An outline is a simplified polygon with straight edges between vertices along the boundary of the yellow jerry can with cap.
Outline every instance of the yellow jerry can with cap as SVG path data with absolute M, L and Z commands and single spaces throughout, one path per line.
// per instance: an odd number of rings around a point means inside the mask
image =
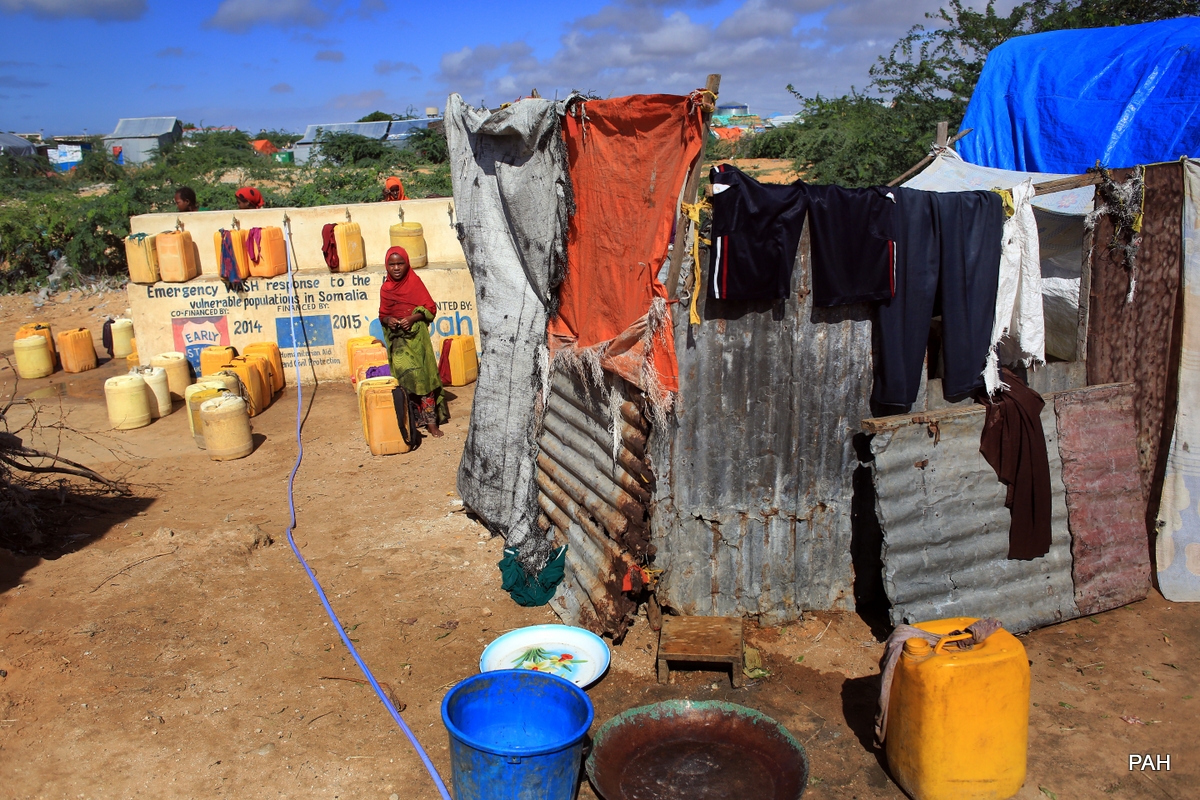
M 112 427 L 117 430 L 127 430 L 143 427 L 151 423 L 152 415 L 149 395 L 145 382 L 141 376 L 132 374 L 112 377 L 107 379 L 104 384 L 104 389 L 109 420 Z
M 250 417 L 258 416 L 269 404 L 271 399 L 270 381 L 265 360 L 262 356 L 250 356 L 231 359 L 227 369 L 236 373 L 241 383 L 241 395 L 246 401 Z
M 186 388 L 186 408 L 188 415 L 189 427 L 198 448 L 206 450 L 206 445 L 201 416 L 201 406 L 206 401 L 221 396 L 230 394 L 224 386 L 201 381 Z
M 91 332 L 85 328 L 79 328 L 60 332 L 57 337 L 57 346 L 63 370 L 73 374 L 97 368 L 98 360 Z
M 18 376 L 23 379 L 35 379 L 45 377 L 54 372 L 54 358 L 44 337 L 37 335 L 14 339 L 14 348 L 15 364 Z
M 152 284 L 158 282 L 160 278 L 158 259 L 155 243 L 156 235 L 139 233 L 130 235 L 125 238 L 125 247 L 131 282 L 141 284 Z
M 408 256 L 410 268 L 422 268 L 428 265 L 427 247 L 423 232 L 423 226 L 419 223 L 403 222 L 389 226 L 389 236 L 391 245 L 404 248 Z
M 253 441 L 247 406 L 244 399 L 226 394 L 204 401 L 200 406 L 200 416 L 205 446 L 210 458 L 215 461 L 237 460 L 253 453 Z
M 20 339 L 35 335 L 43 337 L 46 340 L 52 360 L 56 362 L 57 354 L 54 338 L 50 324 L 45 322 L 34 322 L 21 325 L 18 329 L 14 339 Z
M 191 367 L 184 353 L 170 351 L 154 356 L 150 359 L 149 366 L 162 368 L 166 373 L 168 381 L 169 390 L 173 400 L 184 400 L 184 392 L 192 383 Z
M 378 385 L 364 387 L 360 397 L 365 437 L 372 455 L 389 455 L 409 452 L 410 447 L 403 437 L 395 409 L 392 391 L 394 387 Z M 406 407 L 403 412 L 407 414 Z
M 369 440 L 367 424 L 367 417 L 364 399 L 364 392 L 370 388 L 386 389 L 390 393 L 391 389 L 398 387 L 398 382 L 393 376 L 380 376 L 372 378 L 366 378 L 358 382 L 356 386 L 356 391 L 360 416 L 364 438 Z
M 230 363 L 237 354 L 236 349 L 230 346 L 212 345 L 201 350 L 200 357 L 201 376 L 207 376 L 216 372 Z
M 200 273 L 195 247 L 189 231 L 168 232 L 157 234 L 153 243 L 157 254 L 160 280 L 166 282 L 185 282 L 197 277 Z
M 899 786 L 915 800 L 1003 800 L 1014 796 L 1023 786 L 1026 774 L 1030 694 L 1030 671 L 1025 649 L 1017 638 L 1002 628 L 969 649 L 956 649 L 952 642 L 970 638 L 970 634 L 947 636 L 978 621 L 974 618 L 951 618 L 915 624 L 920 629 L 945 637 L 935 647 L 919 637 L 907 640 L 896 664 L 890 696 L 885 742 L 888 767 Z
M 365 254 L 363 238 L 359 224 L 353 222 L 337 223 L 334 230 L 335 240 L 339 262 L 338 272 L 343 273 L 360 270 L 365 266 Z

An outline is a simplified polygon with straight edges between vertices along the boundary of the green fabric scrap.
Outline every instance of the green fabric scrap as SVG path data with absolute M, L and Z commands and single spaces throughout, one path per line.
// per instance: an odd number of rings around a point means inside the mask
M 502 588 L 509 593 L 514 602 L 525 607 L 537 607 L 547 604 L 554 595 L 558 585 L 564 578 L 567 546 L 563 545 L 550 559 L 544 568 L 535 576 L 530 576 L 517 560 L 517 550 L 513 548 L 505 548 L 504 557 L 498 565 L 502 575 Z

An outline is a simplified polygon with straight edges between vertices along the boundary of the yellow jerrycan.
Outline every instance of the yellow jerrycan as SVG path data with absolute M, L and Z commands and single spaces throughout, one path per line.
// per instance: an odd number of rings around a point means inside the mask
M 54 359 L 45 338 L 39 335 L 35 335 L 14 339 L 14 352 L 18 376 L 23 379 L 33 379 L 45 377 L 54 372 Z
M 52 361 L 56 360 L 57 354 L 54 337 L 49 323 L 43 322 L 25 323 L 19 327 L 14 338 L 19 339 L 37 335 L 41 336 L 46 339 Z
M 241 382 L 241 395 L 247 402 L 249 415 L 253 417 L 264 411 L 270 401 L 269 378 L 266 373 L 265 359 L 260 356 L 251 358 L 243 357 L 233 358 L 226 369 L 235 372 Z
M 254 354 L 265 356 L 269 360 L 272 394 L 282 391 L 285 384 L 284 370 L 280 350 L 276 343 L 267 341 L 249 344 L 244 348 L 243 353 L 248 356 Z
M 208 376 L 213 374 L 230 363 L 237 354 L 236 349 L 230 346 L 213 345 L 204 348 L 200 354 L 201 376 Z
M 403 438 L 395 410 L 392 391 L 394 387 L 382 386 L 370 386 L 364 388 L 361 394 L 361 403 L 365 435 L 370 450 L 373 455 L 388 455 L 406 453 L 411 449 Z
M 145 382 L 140 375 L 119 375 L 106 380 L 104 386 L 108 415 L 111 426 L 117 430 L 127 430 L 143 427 L 151 423 L 152 415 L 149 397 Z
M 253 450 L 252 432 L 246 403 L 241 398 L 226 394 L 202 402 L 200 409 L 200 413 L 204 442 L 210 458 L 215 461 L 235 460 L 250 455 Z
M 78 373 L 96 368 L 98 361 L 91 332 L 85 328 L 61 331 L 57 336 L 57 346 L 63 370 L 69 373 Z
M 475 381 L 478 376 L 478 358 L 475 346 L 475 341 L 473 335 L 456 335 L 443 338 L 442 357 L 447 359 L 451 376 L 450 386 L 465 386 Z
M 1020 791 L 1026 775 L 1030 689 L 1030 670 L 1024 647 L 1017 638 L 1002 628 L 969 649 L 958 649 L 950 643 L 971 638 L 970 633 L 948 636 L 952 631 L 962 631 L 978 620 L 971 618 L 951 618 L 915 624 L 920 629 L 945 637 L 935 646 L 920 638 L 908 639 L 897 662 L 892 683 L 885 741 L 888 765 L 895 780 L 914 800 L 1005 800 Z
M 404 248 L 409 257 L 409 265 L 413 268 L 422 268 L 428 265 L 427 247 L 423 232 L 423 226 L 419 223 L 402 223 L 390 225 L 389 236 L 391 245 Z
M 389 394 L 392 388 L 398 387 L 398 382 L 393 376 L 381 376 L 373 378 L 365 378 L 357 383 L 356 388 L 357 399 L 364 439 L 370 440 L 367 423 L 367 414 L 365 404 L 364 393 L 369 388 L 386 388 Z
M 223 385 L 201 381 L 186 388 L 186 410 L 188 415 L 189 427 L 198 448 L 206 449 L 200 410 L 203 403 L 208 400 L 229 393 Z
M 184 400 L 184 392 L 192 383 L 192 376 L 191 367 L 184 353 L 170 351 L 151 357 L 149 366 L 161 368 L 166 372 L 170 394 L 173 400 Z

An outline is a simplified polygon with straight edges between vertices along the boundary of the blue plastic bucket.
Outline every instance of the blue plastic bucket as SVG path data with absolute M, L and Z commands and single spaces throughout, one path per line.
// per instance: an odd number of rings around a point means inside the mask
M 549 674 L 524 670 L 504 670 L 480 674 L 460 682 L 444 697 L 441 716 L 449 734 L 453 789 L 455 800 L 572 800 L 577 789 L 585 737 L 593 721 L 594 709 L 588 696 L 571 682 Z

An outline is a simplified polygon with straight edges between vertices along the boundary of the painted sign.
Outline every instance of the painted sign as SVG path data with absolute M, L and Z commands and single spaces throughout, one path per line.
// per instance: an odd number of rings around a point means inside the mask
M 218 317 L 195 317 L 172 319 L 171 326 L 175 350 L 185 354 L 196 375 L 200 375 L 200 353 L 206 346 L 229 345 L 230 341 L 227 319 L 223 316 Z
M 344 363 L 347 338 L 369 335 L 384 338 L 378 318 L 379 291 L 386 273 L 370 269 L 341 275 L 307 269 L 294 273 L 290 294 L 287 276 L 248 279 L 242 291 L 232 291 L 220 280 L 204 276 L 185 283 L 129 284 L 128 295 L 140 351 L 151 355 L 170 350 L 184 352 L 197 369 L 200 350 L 212 344 L 231 345 L 240 351 L 253 342 L 277 341 L 289 375 L 298 362 L 306 379 L 328 380 L 347 379 L 349 365 Z M 479 344 L 474 287 L 465 265 L 423 268 L 418 272 L 439 308 L 430 330 L 434 351 L 440 353 L 443 338 L 453 335 L 474 335 L 477 351 Z

